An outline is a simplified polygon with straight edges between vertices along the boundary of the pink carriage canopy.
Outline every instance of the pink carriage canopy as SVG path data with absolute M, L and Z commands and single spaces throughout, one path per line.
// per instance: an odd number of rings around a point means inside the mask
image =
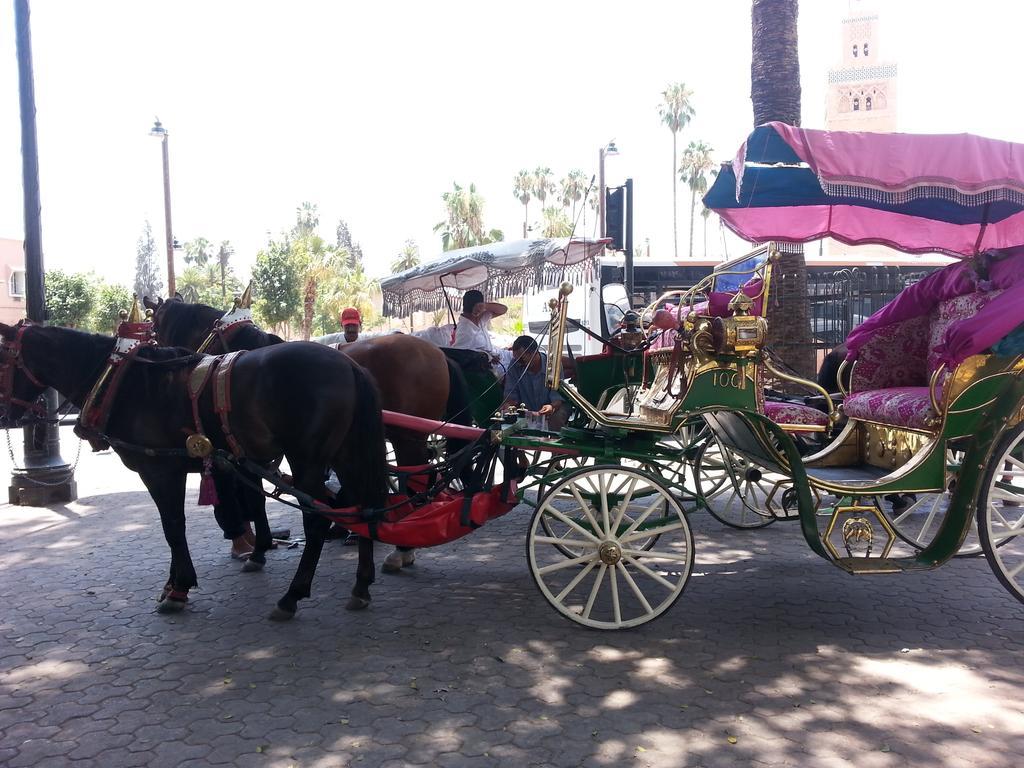
M 775 122 L 759 126 L 748 138 L 731 165 L 725 165 L 703 201 L 735 232 L 749 241 L 781 240 L 802 243 L 828 236 L 851 245 L 877 243 L 910 253 L 940 252 L 963 258 L 986 251 L 1024 245 L 1024 145 L 964 134 L 926 135 L 809 130 Z

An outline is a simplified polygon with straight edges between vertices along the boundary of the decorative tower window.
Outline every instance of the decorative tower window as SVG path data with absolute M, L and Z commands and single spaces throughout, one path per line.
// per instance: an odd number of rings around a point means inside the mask
M 869 53 L 869 45 L 867 41 L 863 45 L 863 53 L 864 57 L 868 57 Z
M 854 44 L 852 48 L 852 54 L 855 59 L 858 55 L 858 45 Z
M 868 95 L 865 99 L 865 110 L 867 111 L 871 111 L 872 109 L 872 97 Z
M 853 111 L 859 111 L 860 109 L 860 101 L 859 97 L 855 97 L 853 100 Z

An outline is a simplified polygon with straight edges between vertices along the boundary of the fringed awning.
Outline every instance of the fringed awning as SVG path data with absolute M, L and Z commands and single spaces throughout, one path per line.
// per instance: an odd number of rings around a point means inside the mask
M 595 240 L 583 238 L 561 238 L 502 242 L 452 251 L 432 262 L 415 267 L 382 280 L 383 314 L 390 317 L 404 317 L 415 311 L 434 311 L 444 308 L 470 289 L 480 290 L 488 299 L 498 299 L 556 286 L 565 281 L 579 284 L 593 277 L 597 257 L 609 239 Z

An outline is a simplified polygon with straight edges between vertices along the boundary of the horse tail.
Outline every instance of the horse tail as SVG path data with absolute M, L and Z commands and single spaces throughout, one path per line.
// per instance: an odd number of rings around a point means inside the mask
M 385 435 L 378 390 L 372 376 L 354 361 L 350 361 L 354 380 L 353 416 L 349 432 L 333 468 L 342 480 L 342 488 L 348 487 L 348 501 L 361 506 L 380 508 L 384 505 L 387 487 L 387 473 Z

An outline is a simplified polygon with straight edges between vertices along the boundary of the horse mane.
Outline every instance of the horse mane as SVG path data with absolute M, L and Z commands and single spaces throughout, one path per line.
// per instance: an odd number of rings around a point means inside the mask
M 169 300 L 164 303 L 159 323 L 162 331 L 161 336 L 168 339 L 170 343 L 181 344 L 187 343 L 191 336 L 204 332 L 208 332 L 216 321 L 223 315 L 225 311 L 203 304 L 188 304 L 184 302 L 175 300 Z

